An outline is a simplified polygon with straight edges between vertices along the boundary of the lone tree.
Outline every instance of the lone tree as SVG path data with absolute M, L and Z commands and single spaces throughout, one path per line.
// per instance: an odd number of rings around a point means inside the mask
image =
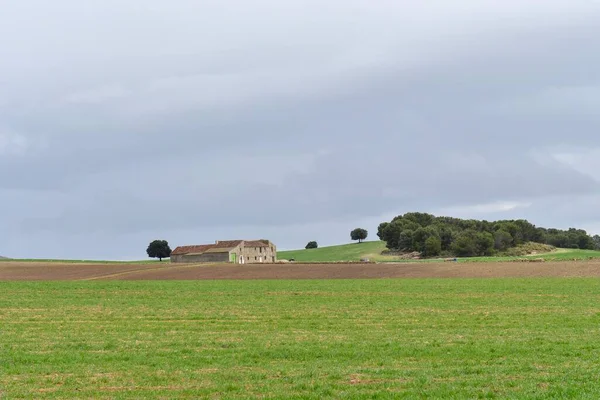
M 167 241 L 165 240 L 153 240 L 149 245 L 147 249 L 147 253 L 150 258 L 159 258 L 159 261 L 162 261 L 163 258 L 167 258 L 171 256 L 172 251 Z
M 359 242 L 360 243 L 367 238 L 368 234 L 368 231 L 364 229 L 360 228 L 356 228 L 358 229 L 354 229 L 351 233 L 351 239 L 354 240 L 358 240 Z
M 311 241 L 306 245 L 305 249 L 314 249 L 318 248 L 318 243 L 315 241 Z

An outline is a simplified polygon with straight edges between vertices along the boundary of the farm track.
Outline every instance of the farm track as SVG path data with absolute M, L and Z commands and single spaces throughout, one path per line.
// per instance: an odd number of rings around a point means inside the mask
M 303 264 L 223 265 L 175 265 L 168 263 L 158 266 L 154 264 L 85 264 L 63 263 L 12 262 L 0 262 L 0 281 L 51 281 L 126 280 L 202 280 L 295 279 L 366 279 L 389 278 L 476 278 L 533 277 L 600 277 L 600 260 L 588 261 L 561 261 L 538 263 L 493 262 L 451 263 L 346 264 Z

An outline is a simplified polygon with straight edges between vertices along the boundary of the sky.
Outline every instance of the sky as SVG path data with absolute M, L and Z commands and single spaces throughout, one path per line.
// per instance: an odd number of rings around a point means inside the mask
M 592 0 L 457 0 L 453 1 L 355 0 L 243 0 L 103 0 L 0 0 L 0 255 L 17 258 L 143 259 L 150 240 L 167 239 L 172 247 L 231 239 L 270 239 L 281 249 L 302 248 L 313 239 L 322 246 L 349 242 L 351 229 L 363 226 L 374 240 L 379 223 L 410 211 L 483 219 L 525 218 L 539 226 L 563 228 L 576 227 L 600 234 L 600 3 Z

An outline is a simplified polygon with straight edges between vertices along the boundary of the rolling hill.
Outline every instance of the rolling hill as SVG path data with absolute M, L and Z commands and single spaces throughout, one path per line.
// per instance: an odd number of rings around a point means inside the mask
M 400 259 L 398 256 L 390 256 L 381 254 L 386 248 L 385 242 L 381 241 L 371 241 L 367 242 L 347 244 L 335 246 L 323 247 L 315 249 L 306 249 L 278 252 L 278 260 L 289 260 L 293 259 L 297 262 L 329 262 L 352 261 L 359 261 L 364 258 L 377 262 L 427 262 L 438 261 L 441 259 L 413 260 Z M 481 257 L 461 258 L 457 260 L 462 262 L 481 261 L 506 261 L 526 257 L 544 258 L 546 260 L 571 260 L 576 259 L 581 260 L 585 259 L 600 258 L 600 251 L 573 249 L 557 249 L 551 252 L 518 257 L 505 256 L 493 257 Z
M 361 243 L 356 243 L 312 249 L 307 249 L 287 251 L 282 251 L 278 252 L 278 259 L 293 259 L 299 262 L 324 262 L 347 261 L 359 261 L 363 258 L 368 258 L 372 261 L 393 261 L 395 257 L 380 255 L 386 248 L 386 244 L 382 241 L 368 241 Z

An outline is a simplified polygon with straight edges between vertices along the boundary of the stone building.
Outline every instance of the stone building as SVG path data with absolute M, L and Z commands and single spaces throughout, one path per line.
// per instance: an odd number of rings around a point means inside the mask
M 254 263 L 273 263 L 277 261 L 276 246 L 268 240 L 234 240 L 232 241 L 217 241 L 213 244 L 185 246 L 181 246 L 172 251 L 170 259 L 172 263 L 237 263 L 241 264 Z

